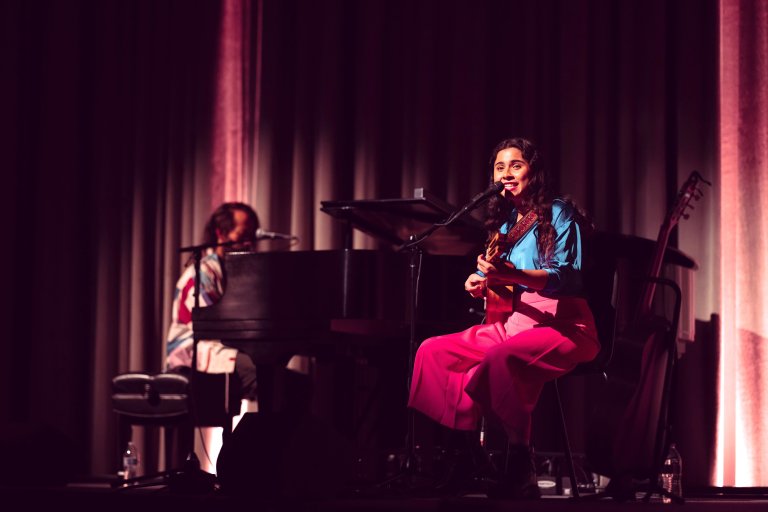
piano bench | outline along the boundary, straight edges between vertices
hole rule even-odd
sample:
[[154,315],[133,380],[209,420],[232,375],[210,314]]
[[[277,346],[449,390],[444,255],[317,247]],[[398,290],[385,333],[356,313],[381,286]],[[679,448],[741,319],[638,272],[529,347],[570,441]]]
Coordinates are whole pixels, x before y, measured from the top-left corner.
[[[121,456],[132,436],[133,425],[164,427],[165,437],[165,468],[179,466],[192,448],[193,441],[189,407],[189,381],[186,376],[175,373],[161,373],[153,375],[144,373],[133,372],[117,375],[112,380],[112,410],[117,413],[119,422],[118,449],[118,465],[122,469]],[[178,447],[174,447],[175,433],[178,437]]]

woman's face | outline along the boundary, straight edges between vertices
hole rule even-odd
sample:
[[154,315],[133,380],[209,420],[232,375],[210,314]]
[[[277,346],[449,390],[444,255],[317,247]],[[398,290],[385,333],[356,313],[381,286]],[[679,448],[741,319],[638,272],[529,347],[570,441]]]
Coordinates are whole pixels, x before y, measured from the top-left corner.
[[218,243],[235,242],[235,244],[228,247],[226,251],[245,251],[250,249],[255,235],[255,228],[252,224],[247,213],[239,209],[233,209],[233,217],[234,225],[231,231],[227,233],[223,233],[217,229]]
[[504,184],[504,188],[500,193],[505,199],[512,200],[522,197],[522,195],[529,183],[531,174],[529,164],[524,158],[520,149],[512,147],[504,149],[498,152],[495,160],[493,172],[494,182],[500,181]]

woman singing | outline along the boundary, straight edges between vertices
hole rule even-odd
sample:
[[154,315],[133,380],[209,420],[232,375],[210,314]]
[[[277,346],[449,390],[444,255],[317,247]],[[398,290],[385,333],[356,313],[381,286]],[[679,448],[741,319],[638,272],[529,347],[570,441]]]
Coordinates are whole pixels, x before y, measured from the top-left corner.
[[492,151],[492,182],[503,182],[504,189],[489,201],[486,225],[491,235],[487,250],[477,258],[477,271],[468,277],[464,286],[472,297],[486,297],[486,323],[474,326],[462,332],[429,338],[422,343],[416,354],[409,405],[450,429],[475,433],[480,416],[503,427],[511,445],[507,467],[488,491],[489,496],[505,498],[535,498],[540,496],[530,447],[531,415],[544,384],[570,371],[579,363],[593,359],[599,350],[593,317],[585,299],[581,297],[582,236],[589,225],[584,216],[572,202],[552,196],[547,186],[545,171],[540,165],[536,147],[526,139],[514,138],[501,141]]

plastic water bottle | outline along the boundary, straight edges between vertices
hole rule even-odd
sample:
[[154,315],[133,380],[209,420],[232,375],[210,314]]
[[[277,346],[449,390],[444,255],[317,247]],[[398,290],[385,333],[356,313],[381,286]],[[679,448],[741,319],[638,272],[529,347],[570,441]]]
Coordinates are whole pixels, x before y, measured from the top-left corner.
[[[667,491],[682,498],[682,459],[675,443],[672,443],[670,447],[669,452],[665,460],[660,477],[661,481],[661,486]],[[663,496],[662,503],[672,503],[671,497]]]
[[123,478],[126,480],[137,477],[137,473],[139,464],[139,454],[135,444],[131,441],[129,441],[123,455]]

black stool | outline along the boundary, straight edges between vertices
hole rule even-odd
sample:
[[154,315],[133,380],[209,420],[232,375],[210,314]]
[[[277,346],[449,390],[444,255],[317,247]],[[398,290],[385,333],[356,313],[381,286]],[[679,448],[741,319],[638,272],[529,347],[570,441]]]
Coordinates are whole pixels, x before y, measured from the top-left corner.
[[174,373],[162,373],[154,375],[143,373],[126,373],[114,377],[112,381],[112,405],[119,418],[119,443],[118,448],[121,454],[131,439],[132,425],[164,427],[166,468],[174,467],[174,450],[174,434],[178,434],[178,453],[186,456],[192,449],[192,424],[189,411],[189,381],[187,377]]

